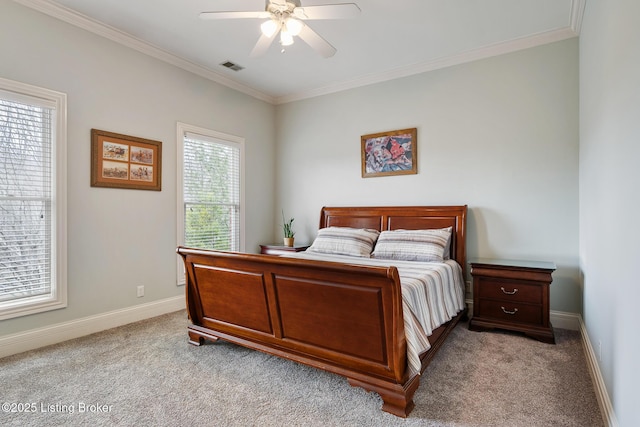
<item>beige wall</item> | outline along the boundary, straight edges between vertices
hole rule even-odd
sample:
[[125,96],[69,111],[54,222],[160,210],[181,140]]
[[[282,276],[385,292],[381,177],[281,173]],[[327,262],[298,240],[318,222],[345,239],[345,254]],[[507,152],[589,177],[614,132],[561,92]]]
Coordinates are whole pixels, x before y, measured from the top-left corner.
[[[640,3],[632,0],[591,0],[587,3],[579,48],[575,39],[348,91],[274,107],[9,1],[0,2],[0,76],[68,94],[68,248],[69,308],[3,321],[0,337],[181,295],[184,289],[175,285],[176,269],[175,128],[179,121],[246,138],[246,250],[254,251],[258,244],[279,238],[280,211],[295,217],[298,241],[311,241],[315,234],[321,205],[469,204],[469,256],[551,260],[559,266],[552,287],[552,309],[583,314],[591,343],[603,353],[598,362],[621,426],[640,425],[635,388],[640,379],[635,365],[640,358],[640,339],[634,328],[635,265],[639,254],[634,241],[640,233],[633,217],[640,207],[637,169],[640,107],[638,84],[640,60],[637,44]],[[96,128],[163,141],[163,188],[161,193],[89,187],[89,129]],[[360,177],[360,135],[409,127],[418,127],[419,175],[364,179]],[[140,300],[134,295],[137,285],[145,285],[146,295]]]
[[[578,41],[572,39],[561,42],[387,82],[277,106],[277,213],[282,209],[296,219],[297,240],[312,241],[317,228],[320,208],[325,205],[427,205],[468,204],[469,208],[468,256],[554,261],[558,267],[551,290],[552,310],[580,313],[582,308],[578,271]],[[362,179],[361,174],[360,135],[411,127],[418,128],[418,174]]]
[[[271,238],[273,219],[275,120],[275,107],[27,8],[10,1],[0,1],[0,76],[10,79],[66,93],[68,97],[68,307],[51,312],[2,321],[1,336],[183,295],[185,288],[176,286],[176,127],[178,121],[246,138],[246,248],[255,248],[262,242]],[[113,189],[90,187],[90,128],[99,129],[162,141],[162,192]],[[145,297],[136,298],[136,288],[145,285]]]
[[580,256],[584,285],[584,318],[590,341],[595,349],[602,375],[620,426],[640,426],[640,400],[637,388],[640,381],[640,334],[637,328],[637,311],[635,296],[638,286],[637,267],[640,255],[637,243],[640,231],[637,215],[640,210],[640,169],[637,164],[640,157],[640,58],[638,17],[640,17],[640,3],[634,0],[588,0],[586,7],[580,42]]
[[[552,310],[581,312],[581,291],[578,278],[577,45],[575,39],[352,90],[274,107],[16,4],[7,1],[0,6],[0,54],[12,60],[0,62],[0,76],[68,93],[69,101],[69,308],[5,322],[7,334],[178,295],[184,290],[175,286],[175,128],[177,120],[246,138],[247,189],[247,251],[254,251],[258,244],[279,239],[280,209],[296,218],[297,241],[311,241],[317,228],[319,210],[322,205],[419,204],[469,204],[469,257],[481,256],[549,260],[558,264],[552,288]],[[163,141],[163,191],[159,193],[89,187],[89,129],[96,128]],[[360,175],[360,135],[409,127],[418,127],[419,175],[363,179]],[[135,287],[145,285],[145,299],[136,299]]]

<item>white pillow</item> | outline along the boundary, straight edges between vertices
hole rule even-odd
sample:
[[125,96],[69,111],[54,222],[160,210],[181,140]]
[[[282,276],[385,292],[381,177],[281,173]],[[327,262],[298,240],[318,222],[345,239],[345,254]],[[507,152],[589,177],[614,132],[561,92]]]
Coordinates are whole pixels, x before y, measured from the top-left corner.
[[452,228],[448,227],[443,229],[413,230],[396,230],[384,231],[380,234],[372,255],[373,258],[411,261],[434,262],[442,262],[445,258],[445,249],[448,255]]
[[380,233],[376,230],[372,229],[359,229],[347,227],[328,227],[319,230],[316,238],[313,243],[307,250],[312,252],[356,256],[359,257],[370,257],[374,244]]

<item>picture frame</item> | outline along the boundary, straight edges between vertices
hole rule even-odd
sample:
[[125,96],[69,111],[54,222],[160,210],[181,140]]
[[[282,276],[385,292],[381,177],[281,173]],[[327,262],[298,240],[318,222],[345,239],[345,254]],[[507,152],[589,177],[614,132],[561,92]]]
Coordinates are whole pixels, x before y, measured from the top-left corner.
[[125,135],[91,128],[91,187],[102,187],[161,191],[162,142],[158,141]]
[[417,128],[404,129],[377,133],[361,136],[362,178],[396,175],[417,174]]

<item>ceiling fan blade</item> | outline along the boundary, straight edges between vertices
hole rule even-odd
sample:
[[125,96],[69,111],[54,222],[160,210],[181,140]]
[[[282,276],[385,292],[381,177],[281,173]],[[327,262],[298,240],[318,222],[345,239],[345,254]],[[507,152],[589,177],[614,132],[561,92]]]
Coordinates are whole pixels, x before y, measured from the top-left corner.
[[307,25],[304,25],[298,36],[306,43],[315,50],[321,55],[326,58],[332,57],[336,53],[336,49],[329,43]]
[[265,54],[271,45],[275,37],[275,33],[271,37],[261,34],[261,36],[251,52],[249,57],[257,57]]
[[215,10],[210,12],[201,12],[199,15],[200,18],[209,20],[218,19],[259,19],[270,18],[271,14],[266,11],[222,11],[216,12]]
[[303,7],[296,7],[294,10],[294,14],[297,18],[310,20],[331,19],[349,19],[356,18],[361,12],[360,8],[354,3],[342,3],[344,4],[323,5]]

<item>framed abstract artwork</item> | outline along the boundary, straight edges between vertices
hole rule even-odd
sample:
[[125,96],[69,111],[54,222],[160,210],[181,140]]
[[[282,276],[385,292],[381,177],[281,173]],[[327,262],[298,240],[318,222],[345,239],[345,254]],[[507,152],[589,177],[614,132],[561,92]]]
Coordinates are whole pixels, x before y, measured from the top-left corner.
[[161,191],[161,142],[94,129],[91,129],[91,187],[105,187]]
[[406,129],[384,132],[361,136],[362,177],[372,177],[394,175],[417,174],[417,128]]

